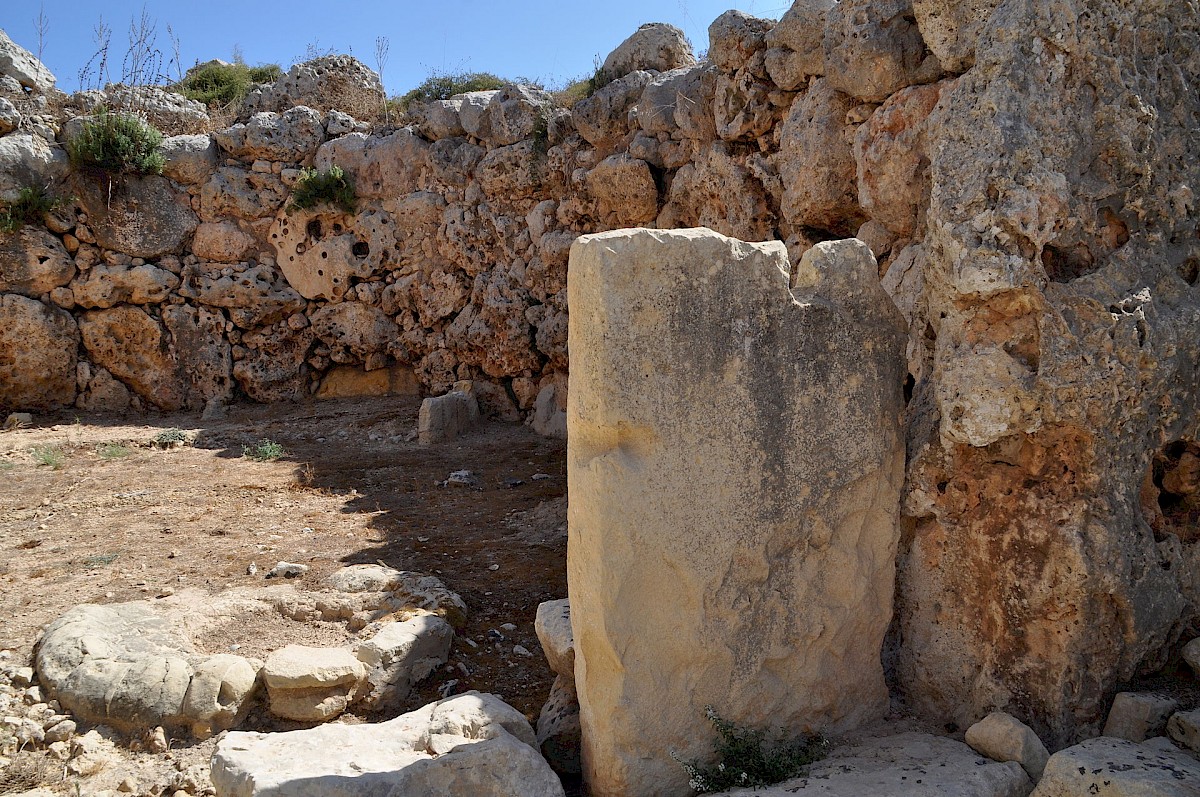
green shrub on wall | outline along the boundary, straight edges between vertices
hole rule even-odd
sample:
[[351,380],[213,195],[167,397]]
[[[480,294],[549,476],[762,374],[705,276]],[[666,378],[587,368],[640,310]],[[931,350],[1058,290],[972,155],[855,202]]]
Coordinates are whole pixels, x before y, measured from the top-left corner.
[[243,101],[253,84],[275,82],[282,74],[282,69],[276,63],[253,67],[238,63],[211,62],[191,70],[183,80],[174,86],[172,90],[207,106],[225,107]]
[[493,74],[484,72],[474,73],[433,73],[416,88],[401,96],[398,101],[401,111],[405,111],[413,104],[444,100],[461,93],[500,89],[509,82]]
[[290,205],[291,210],[307,210],[322,204],[329,204],[337,207],[348,213],[355,212],[357,198],[353,184],[340,167],[333,165],[326,171],[318,171],[314,169],[303,169],[300,177],[295,184]]
[[80,132],[67,141],[66,146],[72,165],[85,173],[101,174],[111,179],[123,175],[161,174],[166,161],[160,149],[164,137],[158,130],[134,114],[102,110],[84,123]]

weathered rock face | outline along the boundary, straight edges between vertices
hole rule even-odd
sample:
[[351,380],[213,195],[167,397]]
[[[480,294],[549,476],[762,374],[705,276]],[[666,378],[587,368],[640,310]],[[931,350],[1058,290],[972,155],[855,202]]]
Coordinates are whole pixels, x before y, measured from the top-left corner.
[[878,652],[890,615],[903,454],[899,424],[903,375],[902,320],[876,282],[874,258],[860,241],[821,244],[800,265],[799,288],[789,290],[789,265],[783,244],[745,244],[705,230],[664,231],[634,230],[582,237],[571,250],[570,283],[572,367],[568,397],[570,520],[568,568],[586,777],[594,795],[688,794],[687,776],[669,754],[673,750],[686,760],[710,755],[703,707],[709,703],[730,720],[746,726],[837,731],[880,717],[888,701]]
[[911,0],[842,0],[828,11],[824,40],[825,73],[832,87],[851,96],[872,102],[880,102],[901,88],[937,78],[942,68],[935,57],[928,54],[914,17]]
[[306,308],[304,298],[289,286],[279,272],[266,265],[259,265],[227,276],[220,272],[212,273],[198,266],[188,266],[182,271],[183,284],[180,293],[208,307],[225,308],[234,324],[244,329],[253,329],[259,326],[274,324]]
[[612,52],[605,60],[602,66],[603,72],[612,78],[617,78],[638,70],[650,70],[664,72],[695,64],[695,58],[683,32],[674,26],[661,23],[649,23],[643,25]]
[[56,78],[34,55],[13,41],[4,31],[0,29],[0,74],[16,80],[20,85],[41,93],[50,92],[54,87]]
[[306,106],[298,106],[281,113],[265,112],[254,114],[246,124],[240,123],[214,134],[214,139],[221,148],[238,158],[298,163],[313,155],[324,139],[325,132],[320,113]]
[[78,306],[91,309],[106,309],[120,303],[139,304],[156,304],[165,301],[180,282],[179,278],[165,270],[148,265],[134,267],[116,266],[95,266],[71,283],[71,289],[74,300]]
[[352,279],[367,277],[382,269],[396,245],[396,222],[392,215],[381,210],[351,215],[325,205],[308,211],[286,209],[280,213],[273,224],[270,236],[281,269],[289,284],[305,298],[341,299],[352,284]]
[[164,175],[184,185],[196,185],[204,183],[218,167],[219,159],[217,143],[208,135],[181,135],[165,138],[161,146],[165,161],[163,171]]
[[381,86],[379,76],[360,61],[349,55],[338,54],[319,57],[294,65],[277,82],[251,92],[243,107],[250,113],[266,111],[271,112],[285,111],[299,105],[322,106],[336,105],[353,93],[380,94]]
[[0,138],[0,201],[10,202],[17,198],[21,189],[31,185],[50,185],[66,176],[69,168],[68,157],[61,147],[53,146],[40,136],[18,132]]
[[0,235],[0,292],[17,293],[35,298],[70,282],[76,271],[74,263],[59,239],[45,230],[27,224],[14,234]]
[[[1200,180],[1195,120],[1200,104],[1191,86],[1200,76],[1196,18],[1189,3],[1160,3],[1153,10],[1090,1],[1081,22],[1051,6],[1004,2],[991,15],[975,45],[975,66],[946,89],[928,121],[931,197],[918,269],[923,284],[914,318],[910,370],[917,378],[909,419],[908,542],[900,560],[898,677],[908,696],[926,715],[965,726],[996,707],[1028,721],[1053,749],[1098,729],[1114,690],[1141,668],[1154,668],[1200,609],[1193,579],[1200,552],[1176,509],[1188,501],[1163,482],[1199,434],[1194,374],[1200,362],[1196,269],[1200,254],[1190,188]],[[1185,25],[1142,29],[1145,16],[1188,19]],[[1085,76],[1113,70],[1114,78],[1094,87]],[[1103,164],[1080,173],[1101,152]]]
[[7,294],[0,296],[0,407],[10,410],[45,409],[70,406],[75,399],[76,381],[76,363],[79,335],[76,323],[69,313],[22,296]]
[[134,257],[151,258],[179,251],[197,227],[198,220],[189,203],[187,194],[177,191],[166,178],[151,176],[129,176],[115,183],[111,194],[105,181],[82,177],[73,181],[73,188],[81,206],[88,215],[88,223],[99,245]]
[[92,361],[102,366],[127,385],[147,402],[166,410],[177,410],[185,405],[185,397],[178,379],[176,362],[169,352],[170,341],[166,332],[158,321],[137,307],[125,305],[111,309],[91,311],[81,316],[79,324],[83,343]]

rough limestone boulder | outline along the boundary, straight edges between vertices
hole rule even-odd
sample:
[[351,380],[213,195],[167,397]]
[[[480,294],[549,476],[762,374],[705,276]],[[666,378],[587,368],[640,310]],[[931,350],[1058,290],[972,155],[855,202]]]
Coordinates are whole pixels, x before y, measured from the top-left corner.
[[967,730],[965,736],[966,743],[979,753],[997,761],[1013,761],[1019,763],[1034,783],[1040,780],[1050,754],[1032,729],[1012,716],[1002,712],[993,712]]
[[257,681],[258,665],[245,658],[224,654],[209,656],[198,654],[173,620],[155,611],[147,602],[77,606],[49,625],[38,644],[35,663],[39,679],[50,695],[78,717],[131,733],[161,726],[186,730],[201,738],[236,725],[248,709]]
[[668,197],[656,223],[659,228],[702,226],[742,240],[761,241],[773,239],[776,219],[766,187],[746,166],[730,153],[730,144],[715,142],[678,171],[672,183]]
[[391,213],[377,207],[363,207],[353,216],[327,204],[309,210],[285,208],[276,218],[271,228],[269,242],[275,248],[277,262],[289,284],[301,295],[308,299],[340,300],[351,286],[353,278],[364,279],[381,271],[390,263],[392,250],[397,244],[397,222]]
[[[913,273],[918,277],[909,371],[916,377],[909,412],[909,471],[905,510],[911,529],[900,555],[897,675],[910,704],[930,719],[965,726],[1000,708],[1027,720],[1052,750],[1099,731],[1117,687],[1162,665],[1200,612],[1200,547],[1188,512],[1197,490],[1189,480],[1170,480],[1200,439],[1200,398],[1194,376],[1200,366],[1198,273],[1200,253],[1192,193],[1200,180],[1200,140],[1195,137],[1200,66],[1194,4],[1172,0],[1149,7],[1087,1],[1065,16],[1057,4],[1002,3],[988,18],[975,46],[975,66],[946,87],[927,124],[931,200]],[[1189,25],[1164,28],[1147,42],[1133,33],[1151,20],[1186,19]],[[1080,171],[1102,151],[1104,164]],[[1145,82],[1133,74],[1160,75]]]
[[910,732],[873,739],[833,749],[827,758],[811,766],[806,776],[756,790],[740,789],[719,793],[717,797],[758,795],[762,797],[806,797],[914,797],[1026,797],[1033,786],[1025,772],[1015,762],[1001,763],[981,758],[965,745],[952,739]]
[[943,69],[955,73],[963,72],[974,64],[976,42],[991,15],[1001,3],[1001,0],[912,0],[912,7],[918,27],[927,46],[938,59]]
[[197,227],[191,247],[193,254],[202,259],[219,263],[234,263],[244,260],[246,256],[256,253],[258,248],[258,241],[254,236],[244,231],[232,221],[212,222],[203,222]]
[[563,797],[562,784],[536,750],[534,734],[526,718],[495,696],[472,692],[432,704],[384,723],[356,725],[325,725],[308,730],[272,734],[231,732],[219,741],[212,760],[211,777],[218,797],[249,797],[286,794],[307,797],[347,797],[354,795],[436,794],[457,797]]
[[0,409],[49,409],[70,405],[75,401],[77,352],[79,343],[79,332],[75,321],[69,313],[23,296],[6,294],[0,296]]
[[611,79],[618,78],[638,70],[664,72],[693,65],[697,62],[683,31],[671,25],[663,23],[648,23],[643,25],[607,56],[601,68],[604,75]]
[[94,266],[70,283],[75,305],[90,309],[105,309],[121,303],[142,305],[162,303],[168,299],[170,294],[180,283],[179,277],[166,270],[148,264],[139,266]]
[[913,15],[912,0],[842,0],[828,11],[824,38],[825,74],[832,87],[851,96],[871,102],[881,102],[900,88],[937,79],[942,71],[937,57],[928,53]]
[[570,604],[568,598],[540,603],[535,618],[535,630],[552,672],[574,679],[575,663],[574,639],[571,623]]
[[729,10],[717,17],[708,28],[709,41],[708,60],[722,70],[728,72],[733,72],[744,67],[754,55],[765,48],[767,34],[774,26],[774,20],[761,19],[737,10]]
[[1049,758],[1043,777],[1031,797],[1076,797],[1080,795],[1135,795],[1139,797],[1200,797],[1200,761],[1180,752],[1173,754],[1128,741],[1099,737],[1060,751]]
[[455,627],[460,629],[466,620],[466,605],[461,597],[450,590],[436,577],[409,571],[400,571],[379,565],[355,565],[337,570],[326,579],[326,585],[336,591],[360,598],[361,605],[356,611],[368,613],[365,619],[368,623],[399,611],[413,609],[441,617]]
[[895,93],[858,128],[854,141],[854,156],[857,167],[858,202],[865,214],[897,236],[909,238],[925,225],[924,213],[929,204],[930,178],[929,174],[928,119],[948,84],[938,83],[903,89]]
[[368,371],[386,366],[388,346],[396,339],[398,331],[395,323],[380,309],[364,303],[347,301],[329,305],[310,315],[314,335],[331,350],[329,356],[333,362],[342,363],[364,362]]
[[185,267],[181,273],[182,283],[179,291],[181,295],[207,306],[226,309],[233,324],[245,330],[276,323],[306,308],[306,303],[303,297],[289,286],[279,271],[267,265],[260,265],[227,275],[221,270],[210,271],[201,265]]
[[147,259],[181,251],[199,223],[188,196],[164,177],[152,175],[142,176],[128,176],[114,183],[110,192],[107,180],[77,175],[71,182],[80,207],[87,213],[89,227],[100,247]]
[[[572,110],[572,119],[580,135],[593,146],[613,148],[629,131],[630,110],[636,106],[646,87],[655,78],[651,72],[638,70],[611,82],[601,88],[589,97],[576,104]],[[674,100],[672,96],[671,103],[673,109]]]
[[443,618],[429,614],[423,614],[400,622],[389,623],[369,639],[355,646],[355,655],[366,668],[366,681],[362,689],[360,702],[372,709],[397,708],[410,693],[413,686],[424,679],[446,662],[454,636],[453,628]]
[[165,159],[163,170],[164,175],[184,185],[200,185],[207,181],[219,166],[219,156],[217,144],[210,135],[174,135],[165,139],[160,147]]
[[69,283],[76,273],[75,264],[58,237],[37,225],[24,225],[17,232],[10,234],[0,233],[0,293],[16,293],[35,298]]
[[257,219],[271,216],[282,207],[288,196],[288,191],[279,176],[272,173],[247,171],[240,168],[227,166],[218,169],[200,189],[200,218],[206,222],[220,222],[229,217],[236,219]]
[[243,335],[241,359],[234,363],[233,375],[241,389],[253,400],[262,403],[298,401],[307,396],[309,367],[306,363],[315,338],[310,327],[295,330],[288,327],[274,326]]
[[653,221],[658,214],[658,190],[649,164],[625,153],[609,156],[587,174],[587,192],[597,201],[597,213],[605,226],[610,228],[643,226]]
[[253,114],[248,121],[214,133],[213,138],[222,149],[239,159],[277,161],[288,163],[298,163],[313,155],[324,140],[325,131],[321,114],[311,108],[299,106],[280,113],[266,112]]
[[766,35],[766,46],[765,65],[769,75],[778,86],[786,90],[795,90],[804,86],[809,76],[825,75],[824,54],[824,32],[828,12],[835,4],[835,0],[799,0],[791,5],[778,22]]
[[549,93],[530,85],[509,84],[493,93],[485,110],[479,116],[469,132],[492,146],[501,147],[515,144],[533,136],[539,126],[544,126],[544,115],[548,112],[552,99]]
[[0,97],[0,136],[14,131],[21,124],[22,116],[10,100]]
[[1139,743],[1151,737],[1160,736],[1165,730],[1167,721],[1179,706],[1178,700],[1165,696],[1151,693],[1120,692],[1115,698],[1102,732],[1102,736],[1119,738]]
[[123,305],[108,309],[89,311],[78,318],[82,341],[91,361],[103,367],[127,385],[144,400],[164,410],[173,411],[185,406],[186,398],[178,371],[178,362],[172,355],[169,336],[159,321],[137,306]]
[[784,186],[781,208],[783,218],[793,224],[849,234],[864,220],[858,204],[857,174],[852,145],[856,129],[846,123],[847,115],[857,102],[848,95],[839,91],[825,78],[816,80],[806,93],[797,96],[781,128],[779,153],[774,157]]
[[422,446],[455,440],[477,425],[480,419],[480,407],[471,382],[460,382],[448,393],[441,396],[425,398],[422,402],[418,417],[418,441]]
[[60,147],[49,143],[40,136],[27,133],[14,133],[0,138],[0,201],[9,202],[16,200],[22,188],[33,185],[52,186],[66,177],[70,168],[67,153]]
[[405,127],[383,136],[368,136],[362,133],[353,133],[327,142],[318,150],[314,165],[319,170],[327,170],[335,164],[343,169],[355,186],[356,195],[361,199],[398,199],[419,189],[422,175],[429,169],[430,145],[417,134],[414,128]]
[[341,648],[323,648],[295,645],[290,645],[270,653],[262,669],[263,680],[269,696],[271,713],[282,718],[306,722],[324,722],[339,716],[355,698],[366,677],[366,668],[349,649]]
[[1175,713],[1168,722],[1167,733],[1170,738],[1180,745],[1196,754],[1200,754],[1200,709],[1196,709],[1186,712],[1182,711]]
[[264,111],[280,112],[302,105],[317,107],[336,107],[348,100],[365,96],[376,98],[380,97],[382,86],[378,74],[352,56],[341,54],[323,56],[294,65],[275,83],[252,90],[243,103],[243,115]]
[[14,42],[4,31],[0,29],[0,74],[15,80],[21,86],[43,94],[51,91],[55,87],[56,78],[33,54]]
[[206,308],[180,304],[162,309],[161,316],[176,355],[177,370],[184,397],[184,406],[193,410],[202,409],[214,398],[226,403],[233,395],[232,350],[225,336],[225,319],[222,314]]
[[689,794],[688,777],[670,754],[689,760],[712,756],[704,706],[743,726],[796,730],[843,732],[883,716],[888,700],[879,652],[890,617],[904,453],[898,422],[903,405],[903,320],[877,283],[875,258],[856,240],[819,244],[801,260],[795,291],[789,288],[789,263],[783,243],[748,244],[705,230],[625,230],[579,238],[572,249],[569,281],[571,368],[568,398],[569,584],[586,779],[595,795]]

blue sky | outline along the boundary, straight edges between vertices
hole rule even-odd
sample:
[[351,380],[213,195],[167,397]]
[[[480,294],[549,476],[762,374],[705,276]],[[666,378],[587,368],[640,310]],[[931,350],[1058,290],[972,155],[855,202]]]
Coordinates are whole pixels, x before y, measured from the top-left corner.
[[350,52],[375,69],[375,37],[386,36],[390,43],[384,78],[389,94],[401,93],[419,83],[432,71],[490,71],[506,77],[523,76],[554,84],[591,73],[595,55],[602,58],[645,21],[669,22],[683,29],[698,50],[707,49],[707,25],[726,9],[737,8],[757,16],[777,18],[791,5],[784,0],[611,0],[584,3],[543,0],[510,3],[475,0],[393,0],[389,2],[347,2],[343,0],[286,0],[270,3],[218,0],[201,3],[193,0],[109,0],[86,2],[79,0],[8,0],[0,4],[0,26],[18,43],[37,54],[38,46],[35,20],[41,7],[49,24],[42,56],[63,91],[75,91],[79,88],[78,72],[95,50],[92,31],[100,18],[113,29],[109,60],[113,80],[120,78],[121,60],[127,50],[130,21],[145,10],[157,25],[157,43],[167,62],[172,56],[167,24],[179,35],[183,68],[214,57],[230,60],[237,46],[248,64],[278,62],[286,68],[312,47],[321,51]]

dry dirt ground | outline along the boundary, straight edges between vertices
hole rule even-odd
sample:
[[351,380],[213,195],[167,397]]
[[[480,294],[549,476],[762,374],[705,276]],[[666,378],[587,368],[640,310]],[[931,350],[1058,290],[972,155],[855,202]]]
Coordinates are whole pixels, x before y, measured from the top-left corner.
[[[538,603],[566,596],[565,443],[540,437],[521,425],[487,424],[456,442],[421,448],[415,440],[418,403],[405,399],[372,399],[283,406],[233,406],[222,420],[204,422],[195,414],[109,419],[70,415],[36,418],[34,427],[0,433],[0,650],[12,650],[14,659],[28,659],[41,628],[74,605],[145,599],[175,601],[237,587],[273,585],[263,577],[278,560],[307,564],[311,569],[294,586],[316,585],[330,572],[345,565],[382,562],[392,567],[437,575],[467,602],[470,618],[456,640],[449,661],[415,692],[405,710],[469,688],[496,693],[534,720],[554,681],[532,627]],[[291,622],[276,616],[232,618],[197,643],[215,652],[233,647],[242,655],[261,656],[288,643],[335,644],[344,630]],[[176,740],[167,756],[129,752],[126,765],[144,783],[157,777],[154,770],[203,762],[213,745]],[[287,453],[276,461],[259,462],[242,453],[264,439],[281,444]],[[183,430],[192,440],[181,448],[159,449],[152,442],[167,430]],[[451,471],[472,470],[479,478],[478,487],[442,486]],[[257,711],[250,726],[282,728]],[[386,719],[367,715],[349,721]]]

